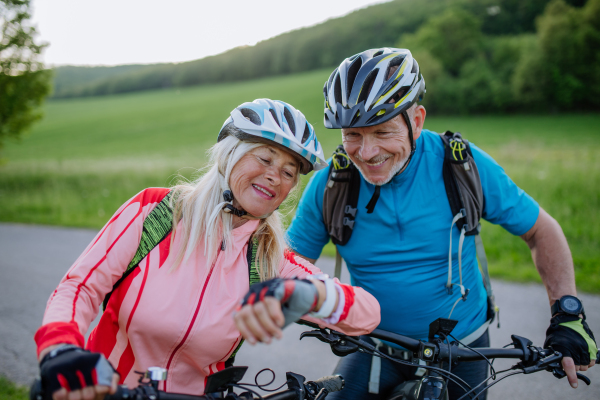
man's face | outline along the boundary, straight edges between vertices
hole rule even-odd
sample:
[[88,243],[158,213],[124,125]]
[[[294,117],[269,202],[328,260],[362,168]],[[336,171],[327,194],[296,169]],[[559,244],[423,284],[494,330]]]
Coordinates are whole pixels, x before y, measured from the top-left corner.
[[[390,181],[400,170],[409,156],[411,149],[407,126],[402,115],[398,116],[384,123],[369,127],[351,128],[342,129],[343,145],[348,155],[368,182],[375,185],[382,185]],[[420,133],[420,129],[413,133],[416,141]]]

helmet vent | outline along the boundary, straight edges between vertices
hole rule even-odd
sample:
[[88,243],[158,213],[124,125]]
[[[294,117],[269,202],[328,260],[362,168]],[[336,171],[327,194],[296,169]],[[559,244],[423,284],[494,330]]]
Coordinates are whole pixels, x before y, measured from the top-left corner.
[[290,129],[295,136],[296,133],[296,129],[295,122],[291,113],[287,107],[285,107],[284,110],[284,118],[285,118]]
[[[327,82],[326,83],[326,87],[328,90],[331,86],[333,82],[334,78],[336,75],[338,71],[337,67],[332,73],[329,78]],[[326,90],[324,87],[324,91]]]
[[346,93],[350,94],[352,91],[353,86],[358,72],[362,66],[362,59],[358,57],[352,64],[348,70],[347,79],[347,88]]
[[414,60],[413,59],[413,63],[411,72],[414,73],[418,73],[418,65],[416,61]]
[[405,58],[405,54],[398,56],[391,60],[388,66],[386,73],[386,80],[390,79],[392,74],[397,71],[398,67],[402,64]]
[[390,103],[396,103],[408,92],[409,88],[410,87],[403,87],[390,98]]
[[372,116],[365,122],[365,125],[373,124],[377,121],[383,118],[383,117],[385,114],[378,115],[380,114],[376,114]]
[[307,141],[310,136],[310,130],[308,124],[307,125],[306,123],[305,128],[301,142],[304,145],[306,141]]
[[279,127],[281,128],[281,124],[277,117],[275,110],[271,109],[269,109],[269,111],[273,117],[273,118]]
[[240,111],[242,115],[256,125],[261,125],[261,119],[259,115],[254,110],[247,108],[241,108]]
[[334,90],[335,102],[339,102],[344,103],[346,102],[342,102],[341,83],[341,79],[338,73],[336,79],[335,77]]
[[374,55],[373,53],[373,58],[377,57],[383,54],[385,52],[382,50],[377,51]]
[[350,126],[354,126],[354,124],[358,122],[360,115],[360,111],[357,111],[352,120],[350,124]]
[[367,76],[365,79],[363,84],[361,90],[359,97],[357,100],[357,104],[358,104],[367,99],[371,90],[373,83],[379,71],[379,69],[373,69]]

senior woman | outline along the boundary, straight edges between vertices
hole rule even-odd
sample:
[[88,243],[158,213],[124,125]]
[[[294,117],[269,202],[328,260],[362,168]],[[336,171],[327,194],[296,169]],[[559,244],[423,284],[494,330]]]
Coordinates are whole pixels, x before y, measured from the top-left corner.
[[[211,163],[206,173],[193,183],[176,186],[170,189],[154,188],[143,190],[120,208],[69,270],[49,299],[42,325],[35,335],[44,388],[57,400],[90,400],[115,391],[117,382],[136,387],[139,377],[136,372],[155,366],[166,368],[170,372],[160,390],[193,394],[203,394],[207,377],[230,364],[244,337],[252,343],[281,336],[281,327],[310,312],[309,319],[352,335],[368,333],[379,324],[379,305],[373,297],[363,290],[330,279],[311,264],[287,251],[278,208],[298,182],[298,175],[326,167],[321,146],[304,115],[285,102],[260,99],[236,107],[225,122],[211,151]],[[159,206],[169,210],[167,235],[138,262],[134,257],[144,246],[140,244],[162,222],[149,217]],[[84,335],[106,297],[105,310],[98,325],[90,335],[84,351]],[[248,288],[253,276],[261,281]],[[129,264],[135,264],[129,273],[125,273]]]

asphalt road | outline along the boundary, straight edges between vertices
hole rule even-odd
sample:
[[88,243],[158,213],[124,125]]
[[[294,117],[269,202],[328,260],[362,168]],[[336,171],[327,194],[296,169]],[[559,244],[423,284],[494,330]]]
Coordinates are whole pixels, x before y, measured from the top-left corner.
[[[95,235],[96,231],[90,230],[8,224],[0,224],[0,373],[19,384],[29,384],[37,373],[37,366],[33,336],[41,322],[47,299],[68,268]],[[270,345],[243,346],[237,357],[237,364],[251,366],[243,381],[252,382],[257,371],[270,366],[276,373],[276,384],[284,383],[286,371],[293,371],[301,374],[312,380],[331,373],[338,360],[330,351],[328,346],[314,339],[298,340],[299,334],[306,329],[299,326],[292,326],[287,328],[283,339]],[[491,347],[501,347],[510,342],[510,334],[516,334],[529,338],[536,344],[542,345],[549,320],[549,313],[547,299],[543,286],[535,284],[514,284],[493,280],[494,291],[501,310],[501,328],[492,327],[491,332]],[[600,399],[600,367],[594,367],[586,373],[593,383],[589,387],[582,383],[577,390],[571,389],[565,379],[559,381],[549,373],[543,372],[531,375],[518,375],[504,380],[490,390],[488,399]],[[590,327],[596,333],[600,333],[600,296],[579,294],[584,303]],[[333,274],[333,260],[322,259],[316,264],[328,273]],[[494,365],[499,369],[512,365],[506,360],[498,360]],[[344,270],[341,280],[348,281],[348,273]],[[259,380],[263,382],[271,378],[265,375]]]

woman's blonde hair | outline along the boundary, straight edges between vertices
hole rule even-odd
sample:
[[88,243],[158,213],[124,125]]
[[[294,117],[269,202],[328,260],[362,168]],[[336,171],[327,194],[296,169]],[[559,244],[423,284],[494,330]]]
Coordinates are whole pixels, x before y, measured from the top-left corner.
[[[232,214],[222,212],[224,204],[223,191],[230,189],[228,184],[232,169],[245,154],[266,144],[239,140],[233,136],[229,136],[216,144],[209,150],[210,160],[206,173],[194,181],[176,185],[172,189],[171,205],[173,209],[173,229],[172,242],[176,234],[182,235],[180,247],[177,251],[175,261],[173,265],[174,269],[187,260],[201,240],[204,239],[205,253],[208,263],[212,265],[218,254],[218,250],[222,246],[226,249],[232,245]],[[253,235],[258,241],[256,256],[259,266],[258,271],[262,281],[278,276],[278,268],[282,261],[286,247],[280,213],[276,209],[272,214],[262,219]],[[181,227],[177,228],[181,220]]]

